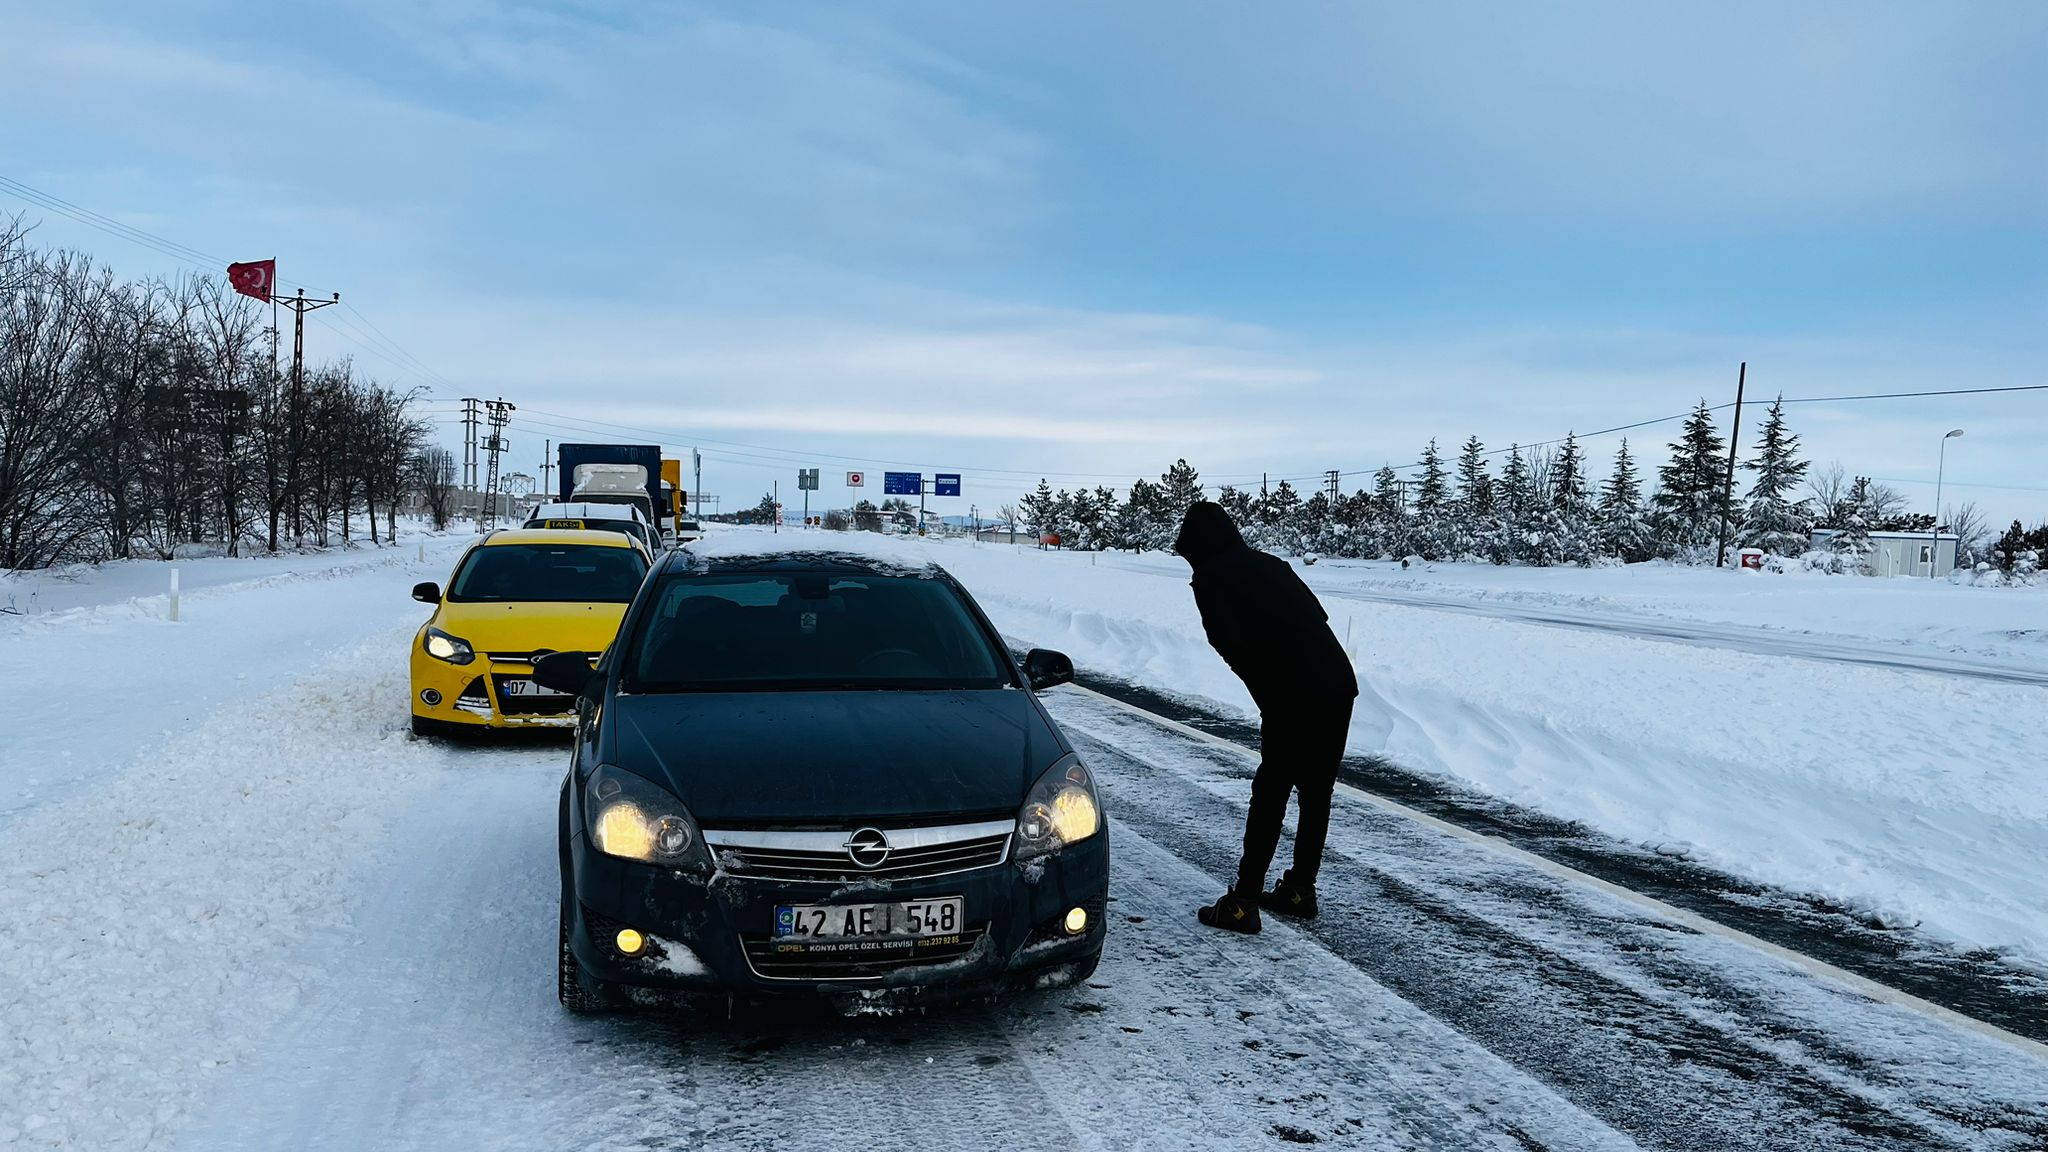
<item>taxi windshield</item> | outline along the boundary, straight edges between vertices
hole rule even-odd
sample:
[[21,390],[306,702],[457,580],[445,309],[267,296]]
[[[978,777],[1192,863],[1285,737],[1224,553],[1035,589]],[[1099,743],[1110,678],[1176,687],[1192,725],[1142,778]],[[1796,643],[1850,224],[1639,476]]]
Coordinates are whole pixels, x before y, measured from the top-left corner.
[[646,572],[646,562],[635,548],[580,544],[535,544],[486,545],[473,550],[455,575],[447,599],[453,602],[587,602],[626,603],[632,600]]

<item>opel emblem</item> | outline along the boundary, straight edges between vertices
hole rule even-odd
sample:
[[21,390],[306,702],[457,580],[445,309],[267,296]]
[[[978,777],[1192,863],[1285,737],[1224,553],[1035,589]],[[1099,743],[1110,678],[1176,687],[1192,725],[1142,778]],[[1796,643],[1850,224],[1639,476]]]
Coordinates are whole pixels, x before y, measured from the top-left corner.
[[850,859],[856,866],[866,869],[878,868],[888,859],[892,849],[886,835],[878,829],[867,827],[855,831],[844,845]]

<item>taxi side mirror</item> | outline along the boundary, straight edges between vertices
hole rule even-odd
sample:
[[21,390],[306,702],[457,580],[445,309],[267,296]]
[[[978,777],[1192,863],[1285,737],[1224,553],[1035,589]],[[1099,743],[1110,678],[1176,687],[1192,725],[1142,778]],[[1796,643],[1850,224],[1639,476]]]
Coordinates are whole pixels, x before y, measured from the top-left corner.
[[422,582],[414,585],[411,595],[414,600],[425,603],[438,604],[442,601],[441,590],[436,582]]

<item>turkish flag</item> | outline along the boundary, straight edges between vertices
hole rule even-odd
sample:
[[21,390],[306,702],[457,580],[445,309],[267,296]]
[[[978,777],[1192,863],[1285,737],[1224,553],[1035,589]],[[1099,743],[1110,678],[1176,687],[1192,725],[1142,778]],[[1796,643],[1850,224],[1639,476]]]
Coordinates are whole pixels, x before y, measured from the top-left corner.
[[274,284],[276,262],[274,258],[255,262],[231,263],[227,269],[229,283],[236,292],[266,302],[271,302]]

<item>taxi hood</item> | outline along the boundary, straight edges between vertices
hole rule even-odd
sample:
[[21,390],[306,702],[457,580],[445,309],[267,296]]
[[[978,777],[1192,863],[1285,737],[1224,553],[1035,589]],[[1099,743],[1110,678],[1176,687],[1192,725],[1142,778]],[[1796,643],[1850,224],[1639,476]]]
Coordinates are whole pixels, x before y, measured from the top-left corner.
[[467,641],[479,652],[529,653],[536,650],[601,652],[612,643],[627,606],[622,603],[487,602],[444,602],[434,620],[435,626]]

